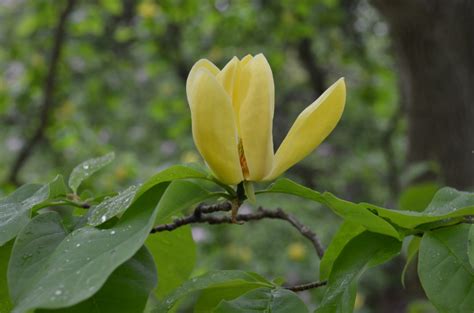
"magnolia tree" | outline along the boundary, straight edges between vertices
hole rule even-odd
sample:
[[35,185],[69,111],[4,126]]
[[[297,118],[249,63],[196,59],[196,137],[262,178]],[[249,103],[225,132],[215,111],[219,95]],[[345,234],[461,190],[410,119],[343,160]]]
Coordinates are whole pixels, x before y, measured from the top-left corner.
[[[399,254],[404,240],[409,241],[407,264],[418,254],[418,275],[427,296],[440,313],[464,313],[474,312],[474,230],[471,225],[474,212],[474,194],[446,187],[437,192],[429,205],[422,211],[392,210],[368,203],[352,203],[327,192],[321,193],[284,178],[279,178],[286,170],[309,154],[329,135],[341,117],[345,102],[345,83],[341,78],[300,114],[275,154],[273,150],[272,127],[274,104],[274,87],[271,68],[263,55],[232,59],[221,71],[208,60],[199,60],[192,69],[187,80],[187,94],[192,116],[193,137],[197,148],[210,170],[194,165],[174,165],[158,173],[140,185],[104,195],[81,192],[80,183],[113,160],[113,153],[83,162],[72,171],[66,184],[60,175],[48,184],[25,184],[0,202],[0,240],[1,264],[8,265],[7,282],[0,282],[0,304],[5,312],[23,313],[28,312],[175,312],[188,296],[195,294],[194,312],[310,312],[296,293],[313,288],[324,288],[324,295],[314,312],[320,313],[353,312],[358,279],[367,268],[381,265]],[[191,278],[192,268],[185,263],[194,244],[190,235],[190,224],[199,223],[236,225],[263,219],[278,219],[286,222],[311,242],[320,258],[319,280],[291,286],[280,280],[271,280],[256,273],[233,270],[216,270]],[[343,222],[326,249],[314,231],[283,209],[267,209],[259,206],[259,195],[277,193],[296,196],[322,204],[342,218]],[[238,213],[239,208],[246,200],[256,208],[253,213]],[[267,188],[255,191],[253,182],[267,182]]]

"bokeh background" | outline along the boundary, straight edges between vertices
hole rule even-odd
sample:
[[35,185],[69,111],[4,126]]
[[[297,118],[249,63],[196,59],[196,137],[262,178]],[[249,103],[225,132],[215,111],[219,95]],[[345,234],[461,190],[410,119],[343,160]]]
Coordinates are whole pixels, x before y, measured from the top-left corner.
[[[470,1],[384,0],[284,0],[280,1],[260,0],[86,0],[0,0],[0,197],[22,183],[31,181],[46,182],[59,173],[67,175],[75,165],[86,159],[114,150],[117,157],[114,163],[86,183],[88,188],[101,192],[116,191],[141,181],[168,165],[184,162],[202,162],[192,143],[190,116],[185,93],[185,82],[189,69],[199,58],[207,58],[221,67],[234,56],[264,53],[271,64],[275,80],[276,108],[274,127],[275,148],[279,145],[297,115],[339,77],[345,77],[348,90],[346,109],[339,125],[318,150],[288,172],[287,176],[316,190],[329,191],[352,201],[364,201],[399,209],[422,209],[439,186],[446,185],[471,190],[474,182],[474,6]],[[290,283],[300,283],[318,279],[318,259],[310,244],[287,225],[277,221],[264,221],[242,226],[195,226],[192,233],[199,246],[196,274],[211,269],[242,269],[255,271],[272,278],[282,277]],[[362,280],[356,303],[357,313],[393,312],[426,313],[435,312],[426,301],[417,279],[415,266],[409,267],[406,288],[401,287],[400,276],[405,259],[403,255],[382,268],[368,271]],[[270,208],[282,207],[299,217],[320,235],[326,246],[341,221],[326,208],[290,197],[265,196],[260,202]],[[317,305],[321,290],[302,292],[301,297],[312,307]]]

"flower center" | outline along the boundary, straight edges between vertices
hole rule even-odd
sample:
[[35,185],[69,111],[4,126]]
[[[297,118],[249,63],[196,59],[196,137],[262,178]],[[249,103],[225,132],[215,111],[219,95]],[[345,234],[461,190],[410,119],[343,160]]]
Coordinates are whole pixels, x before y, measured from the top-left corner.
[[247,163],[244,152],[242,141],[243,140],[239,139],[238,148],[240,164],[242,169],[242,171],[244,178],[247,178],[249,175],[249,171]]

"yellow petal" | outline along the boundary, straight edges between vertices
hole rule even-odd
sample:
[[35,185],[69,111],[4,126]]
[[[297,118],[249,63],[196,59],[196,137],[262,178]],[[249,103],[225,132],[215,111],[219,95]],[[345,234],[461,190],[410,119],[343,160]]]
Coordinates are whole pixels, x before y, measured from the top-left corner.
[[338,123],[344,109],[346,96],[345,83],[343,78],[341,78],[324,92],[321,96],[301,113],[296,120],[277,151],[274,161],[274,166],[270,174],[264,180],[270,180],[275,179],[289,168],[304,158],[310,153],[328,136]]
[[[234,82],[234,86],[233,101],[234,111],[237,115],[237,121],[239,120],[238,114],[239,114],[241,104],[246,93],[240,91],[242,90],[247,90],[249,85],[249,81],[241,79],[243,71],[246,65],[254,58],[249,54],[240,60],[239,65],[237,69],[235,78]],[[237,123],[237,127],[240,127],[238,121]]]
[[187,89],[188,99],[191,110],[193,138],[198,150],[218,179],[227,184],[236,184],[243,180],[238,151],[238,141],[233,109],[230,98],[211,71],[203,67],[197,70],[193,75],[193,80]]
[[240,105],[239,123],[243,149],[249,173],[247,180],[258,181],[267,176],[272,168],[273,162],[273,147],[272,128],[274,108],[274,84],[271,69],[265,57],[261,53],[248,62],[248,63],[242,70],[240,79],[241,85],[239,92],[243,97],[242,103]]
[[[186,88],[188,96],[189,94],[189,90],[195,79],[197,73],[199,69],[205,68],[206,69],[214,75],[217,75],[219,72],[219,68],[216,67],[213,63],[206,59],[201,59],[195,63],[191,70],[189,74],[186,83]],[[189,103],[189,99],[188,97],[188,101]]]
[[239,61],[237,57],[233,57],[226,65],[216,76],[217,80],[219,81],[226,91],[232,100],[233,95],[234,85],[234,83],[236,74],[239,63]]

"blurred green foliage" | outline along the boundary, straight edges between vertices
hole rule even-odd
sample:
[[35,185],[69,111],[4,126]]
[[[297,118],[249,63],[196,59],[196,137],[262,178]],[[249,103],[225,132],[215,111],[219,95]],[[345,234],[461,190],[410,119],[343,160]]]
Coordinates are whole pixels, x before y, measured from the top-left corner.
[[[276,96],[275,143],[279,144],[299,112],[317,98],[322,90],[343,75],[349,88],[346,110],[338,127],[319,149],[287,174],[304,184],[322,191],[328,190],[355,201],[368,201],[392,207],[397,203],[397,187],[405,154],[404,121],[393,119],[399,109],[396,82],[386,25],[366,1],[325,0],[280,1],[182,0],[99,0],[78,2],[67,21],[66,36],[57,74],[52,108],[45,138],[35,149],[19,175],[20,181],[48,181],[58,173],[67,173],[80,161],[112,151],[116,152],[116,162],[84,185],[105,192],[120,190],[133,183],[141,182],[160,169],[174,163],[201,161],[192,142],[190,117],[185,94],[185,82],[188,70],[200,58],[207,58],[222,67],[231,57],[264,52],[274,72]],[[0,68],[4,69],[0,81],[0,141],[4,147],[0,156],[0,197],[14,188],[5,180],[19,151],[37,127],[57,21],[63,9],[63,2],[43,0],[0,0]],[[194,237],[200,244],[198,272],[211,268],[252,270],[271,277],[283,276],[291,283],[317,279],[317,258],[310,244],[285,225],[274,220],[238,227],[194,227]],[[327,245],[339,220],[323,208],[287,197],[267,196],[262,204],[274,207],[278,205],[297,215],[320,234]],[[301,294],[306,303],[314,303],[321,295],[319,290]],[[357,299],[360,307],[371,296],[360,294]],[[390,285],[391,278],[380,282],[382,288]],[[371,294],[378,291],[361,288]]]

